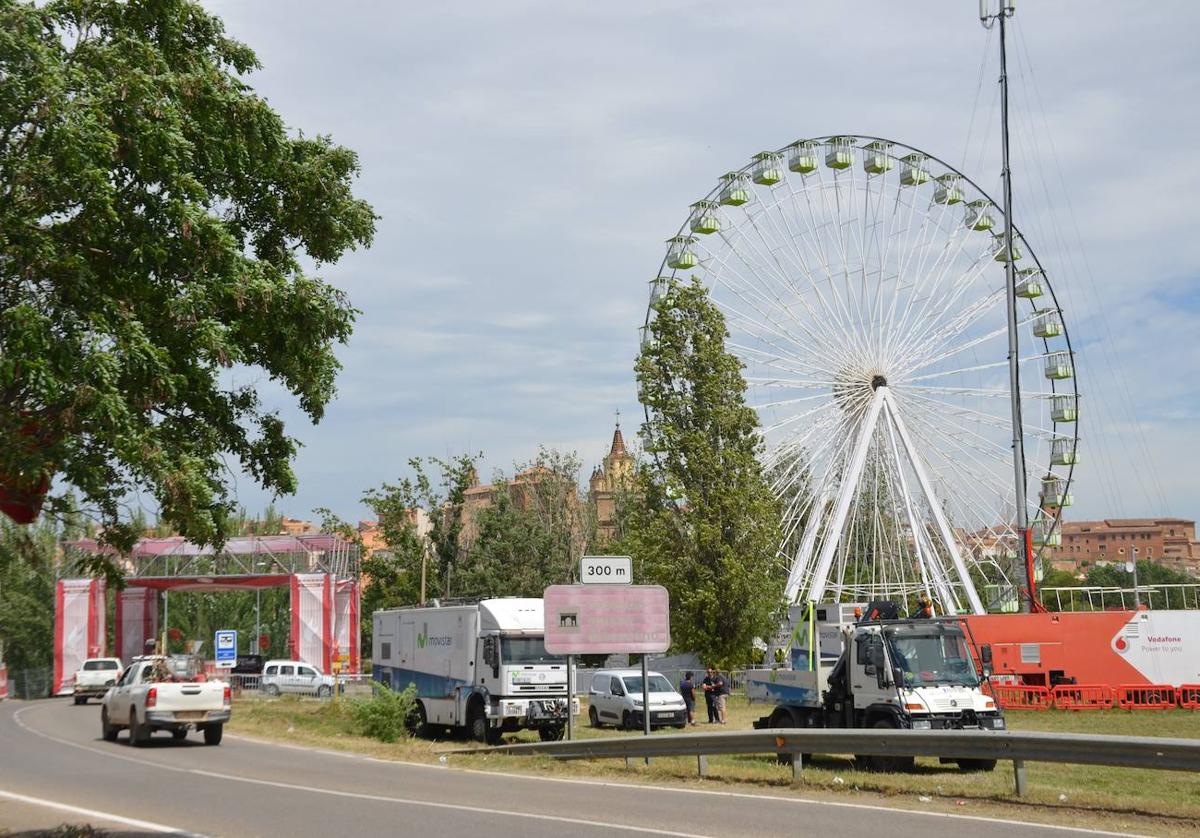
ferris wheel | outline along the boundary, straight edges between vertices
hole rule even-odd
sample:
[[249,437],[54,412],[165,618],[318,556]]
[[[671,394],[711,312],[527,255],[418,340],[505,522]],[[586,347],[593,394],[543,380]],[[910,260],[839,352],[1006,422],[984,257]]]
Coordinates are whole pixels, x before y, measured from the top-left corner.
[[[1014,609],[1022,559],[1017,536],[1006,316],[1006,261],[1001,209],[966,176],[928,154],[886,139],[841,135],[815,138],[757,154],[746,166],[722,176],[667,244],[667,253],[652,287],[643,340],[650,334],[656,305],[680,282],[699,277],[727,321],[727,348],[743,362],[748,402],[759,414],[765,449],[764,467],[783,508],[781,561],[788,570],[787,601],[900,599],[929,594],[941,614]],[[1052,286],[1026,240],[1014,229],[1013,244],[1019,331],[1020,410],[1029,480],[1042,488],[1027,495],[1035,553],[1058,543],[1058,512],[1071,502],[1070,487],[1077,456],[1077,393],[1071,341]]]

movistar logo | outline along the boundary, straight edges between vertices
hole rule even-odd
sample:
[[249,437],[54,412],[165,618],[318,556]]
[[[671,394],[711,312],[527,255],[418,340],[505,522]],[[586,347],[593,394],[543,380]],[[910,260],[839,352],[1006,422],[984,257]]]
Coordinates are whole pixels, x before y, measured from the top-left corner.
[[418,648],[423,649],[428,645],[439,646],[448,646],[452,645],[452,637],[448,635],[433,636],[429,636],[428,629],[428,624],[424,623],[421,631],[417,636],[417,642]]

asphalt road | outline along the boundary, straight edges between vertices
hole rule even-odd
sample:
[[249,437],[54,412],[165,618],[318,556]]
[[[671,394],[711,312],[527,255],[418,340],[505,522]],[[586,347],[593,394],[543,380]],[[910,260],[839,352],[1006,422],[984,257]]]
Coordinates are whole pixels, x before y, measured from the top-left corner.
[[968,833],[974,838],[1011,838],[1012,834],[1079,837],[1081,831],[942,814],[908,812],[842,802],[835,803],[722,791],[541,778],[400,763],[226,737],[219,747],[206,747],[195,733],[181,744],[157,733],[148,748],[133,749],[123,733],[116,744],[99,738],[99,708],[94,703],[79,708],[64,700],[0,703],[0,831],[40,828],[67,822],[87,822],[123,835],[174,831],[215,836],[346,836],[370,834],[508,836],[547,838],[628,835],[725,836],[752,833],[755,837],[853,834],[927,837],[938,832]]

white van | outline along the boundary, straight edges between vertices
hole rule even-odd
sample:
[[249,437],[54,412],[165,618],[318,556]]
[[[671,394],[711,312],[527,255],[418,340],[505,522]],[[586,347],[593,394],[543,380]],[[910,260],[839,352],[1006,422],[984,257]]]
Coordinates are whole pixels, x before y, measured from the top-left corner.
[[[614,669],[595,672],[589,690],[589,720],[593,728],[606,724],[627,729],[643,728],[643,683],[640,669]],[[672,726],[683,729],[687,723],[686,705],[682,697],[664,676],[656,672],[648,672],[648,678],[651,727]]]
[[269,695],[274,696],[287,693],[315,696],[323,698],[331,696],[335,686],[335,679],[331,676],[322,674],[312,666],[301,661],[285,660],[271,660],[264,664],[260,682],[260,689]]

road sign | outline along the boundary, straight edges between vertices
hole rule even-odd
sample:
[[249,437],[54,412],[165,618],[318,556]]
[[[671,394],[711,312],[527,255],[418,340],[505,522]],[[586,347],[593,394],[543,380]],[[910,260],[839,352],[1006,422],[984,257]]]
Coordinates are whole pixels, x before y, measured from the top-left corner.
[[607,584],[632,585],[632,561],[630,556],[583,556],[581,561],[580,582],[584,584]]
[[215,634],[215,659],[217,668],[231,668],[236,664],[237,650],[237,630],[217,630]]
[[562,585],[546,588],[544,595],[544,627],[545,645],[548,652],[555,655],[599,654],[609,653],[662,653],[670,647],[669,600],[667,589],[659,586],[589,585]]

